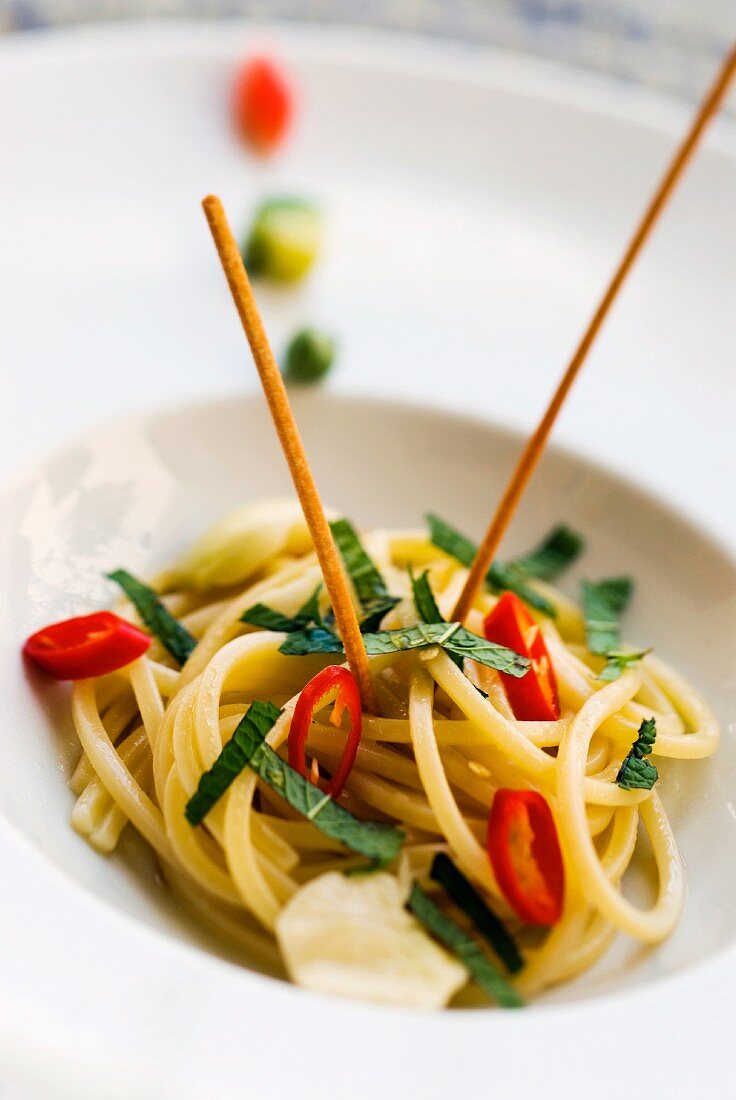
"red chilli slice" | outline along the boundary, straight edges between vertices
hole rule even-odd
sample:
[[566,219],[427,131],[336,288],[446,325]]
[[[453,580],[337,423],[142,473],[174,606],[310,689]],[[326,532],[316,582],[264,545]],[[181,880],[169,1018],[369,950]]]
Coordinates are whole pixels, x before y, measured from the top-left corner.
[[314,713],[319,710],[325,697],[336,688],[337,694],[331,718],[333,724],[339,726],[344,710],[348,711],[350,718],[350,726],[345,747],[337,768],[329,783],[319,783],[320,787],[333,798],[339,796],[353,766],[362,734],[362,712],[360,696],[357,684],[351,672],[346,668],[333,665],[325,668],[310,680],[302,690],[296,705],[291,722],[288,740],[288,757],[290,765],[305,778],[311,779],[306,760],[306,745],[310,727]]
[[76,680],[102,676],[126,666],[146,652],[151,644],[151,637],[132,624],[109,611],[103,611],[73,618],[50,625],[30,636],[23,646],[23,654],[57,680]]
[[256,57],[244,64],[234,82],[232,106],[234,124],[239,136],[261,154],[270,154],[282,143],[291,124],[294,112],[294,94],[288,81],[278,66],[271,60],[265,57]]
[[557,720],[560,714],[559,700],[554,672],[545,643],[538,625],[529,613],[521,599],[511,592],[506,591],[484,621],[484,632],[487,640],[507,647],[531,660],[531,668],[522,678],[500,673],[509,703],[516,719],[524,721]]
[[523,921],[536,925],[554,925],[561,919],[564,896],[564,867],[556,828],[549,805],[542,795],[532,790],[499,789],[495,795],[488,821],[487,850],[498,884],[506,900]]

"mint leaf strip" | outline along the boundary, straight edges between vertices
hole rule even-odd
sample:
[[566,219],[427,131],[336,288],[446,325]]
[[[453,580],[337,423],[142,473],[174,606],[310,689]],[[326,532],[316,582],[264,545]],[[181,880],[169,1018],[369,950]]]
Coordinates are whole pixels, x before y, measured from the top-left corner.
[[345,518],[330,522],[329,525],[346,569],[350,577],[360,604],[365,611],[373,601],[385,601],[390,595],[381,574],[365,550],[352,524]]
[[612,651],[607,654],[607,663],[597,678],[599,681],[610,682],[616,680],[628,668],[637,663],[651,651],[650,649],[633,652],[622,652]]
[[436,514],[427,513],[425,518],[429,527],[430,541],[435,545],[467,567],[471,566],[477,552],[477,545]]
[[311,595],[298,611],[295,617],[295,621],[306,627],[311,621],[317,625],[321,625],[320,611],[319,606],[322,589],[321,581],[315,588]]
[[385,600],[379,600],[373,601],[366,607],[367,613],[361,621],[359,625],[362,633],[377,631],[385,615],[397,605],[400,601],[399,597],[388,596]]
[[408,907],[436,938],[455,954],[483,990],[501,1006],[511,1008],[522,1007],[525,1003],[519,994],[496,969],[479,944],[437,906],[415,882],[409,898]]
[[530,552],[515,559],[512,564],[528,575],[546,581],[551,581],[555,579],[579,557],[584,548],[584,540],[580,534],[565,525],[561,524],[555,527],[542,541],[537,547]]
[[300,656],[315,653],[343,653],[343,645],[339,637],[331,631],[323,627],[312,627],[290,633],[286,639],[279,648],[280,652],[286,655],[295,655]]
[[197,790],[185,807],[185,817],[192,826],[199,824],[249,762],[254,745],[262,742],[281,714],[280,709],[270,702],[254,701],[236,728],[230,741],[226,744],[212,767],[200,777]]
[[620,641],[620,617],[628,605],[634,586],[632,578],[627,576],[620,576],[592,582],[586,580],[582,581],[582,603],[588,649],[594,654],[605,655],[618,648]]
[[428,579],[429,570],[425,570],[419,577],[414,577],[413,570],[409,569],[414,601],[418,616],[425,623],[439,623],[445,621],[439,610]]
[[320,583],[309,598],[293,617],[287,616],[264,604],[259,603],[246,610],[241,617],[241,621],[268,630],[289,633],[303,629],[313,622],[319,625],[320,621],[319,610],[319,599],[322,587]]
[[[551,617],[556,617],[555,608],[547,599],[537,593],[525,583],[526,575],[521,567],[513,562],[506,564],[493,562],[486,576],[486,583],[492,591],[505,590],[512,591],[533,608]],[[478,552],[476,545],[445,521],[434,514],[427,514],[425,518],[429,526],[430,539],[433,544],[469,568]]]
[[303,629],[306,624],[299,621],[297,617],[291,618],[262,603],[258,603],[245,611],[241,617],[241,621],[265,630],[288,633]]
[[[517,677],[525,675],[530,665],[529,661],[511,650],[488,641],[472,633],[457,623],[421,623],[408,628],[364,634],[363,639],[368,656],[385,655],[438,645],[452,656],[467,657],[487,666]],[[322,628],[315,628],[290,634],[280,647],[280,652],[289,655],[304,655],[310,653],[332,653],[343,652],[342,642],[337,636]]]
[[655,718],[643,720],[638,732],[638,736],[624,760],[617,775],[616,781],[620,788],[627,790],[638,789],[651,790],[658,778],[658,769],[645,759],[651,752],[656,739],[656,727]]
[[[412,586],[414,601],[418,616],[424,623],[437,623],[446,621],[440,612],[438,607],[428,579],[429,569],[416,579],[411,567],[409,571]],[[449,653],[450,657],[458,667],[463,668],[463,658],[456,653]]]
[[402,847],[405,837],[402,831],[389,824],[360,821],[291,767],[265,742],[265,738],[282,712],[273,703],[254,701],[210,770],[201,776],[197,791],[186,805],[185,816],[192,826],[199,824],[237,776],[248,765],[298,812],[302,814],[326,835],[367,858],[376,869],[391,863]]
[[519,678],[525,675],[530,666],[529,660],[509,649],[483,639],[460,625],[458,629],[447,641],[437,641],[450,656],[466,657],[486,666]]
[[364,615],[360,627],[362,632],[377,630],[384,616],[399,602],[399,598],[390,596],[383,576],[365,550],[353,525],[345,518],[330,522],[330,528],[346,569],[350,577]]
[[524,962],[515,941],[501,920],[495,915],[475,888],[449,857],[444,853],[439,853],[435,856],[430,872],[430,877],[441,884],[455,904],[467,914],[480,934],[484,937],[510,972],[515,974],[523,967]]
[[372,869],[384,868],[397,856],[405,840],[405,833],[391,825],[378,822],[363,822],[356,818],[316,786],[304,778],[284,761],[267,745],[263,744],[259,750],[254,752],[249,762],[260,778],[285,799],[292,808],[306,817],[322,832],[351,850],[368,858]]
[[133,604],[141,619],[148,629],[181,665],[185,663],[197,644],[196,640],[185,627],[174,618],[167,610],[154,589],[135,578],[125,570],[119,569],[108,574],[108,578],[118,584]]

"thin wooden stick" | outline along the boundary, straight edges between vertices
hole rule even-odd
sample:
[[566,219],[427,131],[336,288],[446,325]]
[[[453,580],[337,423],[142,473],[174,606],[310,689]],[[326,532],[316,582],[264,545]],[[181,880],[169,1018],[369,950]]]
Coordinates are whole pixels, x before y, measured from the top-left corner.
[[221,201],[213,194],[203,200],[203,208],[241,321],[258,371],[268,405],[313,541],[349,665],[358,683],[364,709],[376,715],[380,712],[367,656],[347,581],[297,426],[281,374],[270,347],[239,250],[228,224]]
[[539,424],[527,443],[482,541],[452,615],[453,621],[462,621],[468,613],[492,563],[502,539],[542,453],[560,410],[623,283],[690,160],[707,125],[718,109],[736,72],[736,45],[734,45],[724,61],[717,77],[698,110],[688,132],[674,156],[638,226]]

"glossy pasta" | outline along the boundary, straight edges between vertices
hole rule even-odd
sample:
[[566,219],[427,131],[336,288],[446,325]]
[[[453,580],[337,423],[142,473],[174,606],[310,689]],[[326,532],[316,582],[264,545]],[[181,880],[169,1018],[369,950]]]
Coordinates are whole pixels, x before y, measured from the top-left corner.
[[[460,669],[439,646],[371,658],[382,716],[364,715],[361,744],[340,802],[359,819],[396,822],[407,837],[396,873],[425,883],[435,853],[446,852],[520,940],[525,962],[515,984],[525,997],[571,979],[595,963],[619,932],[648,944],[663,940],[675,929],[685,900],[684,873],[676,841],[658,790],[624,790],[616,776],[644,718],[656,718],[655,758],[696,760],[715,752],[720,731],[713,713],[698,693],[660,658],[649,654],[609,684],[597,679],[603,661],[587,651],[579,607],[547,583],[531,582],[554,605],[556,617],[537,617],[557,679],[562,715],[557,721],[516,721],[497,672],[469,661]],[[159,644],[120,672],[74,685],[73,714],[82,753],[70,784],[77,797],[71,823],[99,852],[112,852],[129,822],[155,851],[164,879],[205,925],[271,970],[281,967],[275,935],[280,914],[304,884],[326,874],[360,867],[361,859],[294,812],[246,766],[207,816],[206,827],[191,827],[184,809],[254,699],[269,699],[284,709],[267,740],[276,750],[285,745],[298,694],[313,675],[336,659],[322,654],[287,656],[278,651],[286,635],[247,626],[239,618],[258,601],[293,616],[321,580],[315,557],[303,539],[269,545],[266,536],[246,581],[236,584],[237,568],[222,577],[179,569],[157,580],[168,607],[198,641],[188,661],[178,669]],[[552,810],[564,861],[565,894],[563,918],[545,934],[527,934],[500,891],[486,849],[486,823],[495,792],[500,787],[539,790]],[[400,603],[386,615],[381,628],[406,627],[416,621],[407,565],[426,567],[440,612],[448,618],[468,571],[415,531],[380,530],[362,535],[364,545]],[[648,834],[658,874],[657,898],[649,910],[635,907],[621,888],[642,829]],[[308,750],[328,775],[341,756],[344,733],[332,726],[324,709],[311,725]],[[478,634],[497,597],[483,591],[465,624]],[[134,619],[132,606],[122,603],[119,614]]]

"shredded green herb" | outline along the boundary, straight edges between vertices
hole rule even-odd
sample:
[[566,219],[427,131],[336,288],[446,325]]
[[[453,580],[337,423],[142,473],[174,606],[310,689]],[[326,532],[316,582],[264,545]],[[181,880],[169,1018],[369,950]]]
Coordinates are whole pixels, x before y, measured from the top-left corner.
[[488,942],[510,973],[516,973],[523,967],[524,962],[514,939],[503,923],[492,911],[472,884],[446,854],[438,852],[433,861],[429,877],[441,884],[455,904],[466,913],[478,931]]
[[[319,602],[322,585],[320,584],[306,603],[291,618],[266,605],[259,603],[246,610],[241,617],[241,621],[267,630],[290,633],[324,629],[331,637],[322,639],[328,647],[325,652],[340,651],[335,649],[333,642],[335,621],[333,612],[329,609],[322,618],[319,608]],[[384,617],[400,600],[396,597],[388,597],[383,601],[374,601],[370,612],[360,622],[360,632],[376,631]]]
[[394,608],[400,601],[400,598],[391,596],[382,601],[378,599],[370,605],[366,615],[360,622],[360,629],[362,633],[373,632],[377,630],[386,614]]
[[348,519],[342,518],[329,523],[338,550],[351,580],[365,617],[361,625],[361,631],[375,630],[379,626],[383,616],[398,603],[399,599],[390,595],[383,576],[365,550],[355,529]]
[[[513,562],[507,564],[493,563],[486,576],[486,583],[492,591],[511,590],[533,608],[551,617],[556,617],[556,611],[550,601],[533,590],[526,582],[527,575],[517,563]],[[478,549],[473,542],[441,518],[433,514],[427,514],[425,518],[429,526],[430,539],[433,544],[468,567],[472,564]]]
[[[525,675],[529,667],[529,661],[508,648],[496,645],[474,634],[459,624],[419,624],[408,631],[390,631],[372,635],[366,643],[368,654],[388,653],[393,649],[420,648],[424,639],[424,644],[438,644],[452,657],[473,659],[479,663],[517,677]],[[443,627],[448,629],[442,633]]]
[[[425,623],[440,623],[446,621],[439,610],[428,579],[429,569],[417,578],[410,568],[409,572],[412,586],[414,602],[419,618]],[[463,657],[450,651],[449,656],[458,667],[463,668]]]
[[258,603],[245,611],[241,617],[241,621],[265,630],[288,633],[303,629],[307,625],[296,617],[289,617],[262,603]]
[[429,527],[430,541],[437,547],[456,559],[467,568],[471,566],[477,552],[477,545],[440,517],[432,513],[427,513],[425,518]]
[[311,623],[320,624],[319,609],[319,599],[322,587],[320,583],[309,598],[293,617],[287,616],[264,604],[259,603],[246,610],[241,617],[241,621],[268,630],[289,633],[303,629]]
[[286,800],[291,807],[306,817],[322,832],[351,850],[368,858],[372,869],[378,869],[391,863],[403,846],[405,835],[402,831],[389,824],[361,821],[293,769],[265,744],[262,750],[252,757],[250,765],[264,781]]
[[352,582],[359,601],[364,608],[375,600],[385,600],[390,595],[383,577],[365,550],[352,524],[344,518],[330,522],[330,528],[343,561]]
[[424,623],[440,623],[445,621],[439,610],[428,579],[429,570],[425,570],[419,577],[415,577],[413,570],[409,570],[415,606],[418,615]]
[[298,621],[304,625],[313,622],[318,625],[321,625],[320,610],[320,598],[322,590],[322,583],[320,582],[315,588],[310,596],[298,611],[296,617]]
[[324,627],[308,627],[307,629],[291,632],[279,648],[281,654],[301,656],[316,653],[343,653],[343,645],[341,639],[332,631]]
[[185,807],[185,815],[189,823],[194,826],[199,824],[249,762],[249,755],[256,740],[262,742],[281,714],[280,709],[270,702],[254,701],[236,728],[230,741],[226,744],[212,767],[201,776],[197,790]]
[[632,578],[627,576],[619,576],[595,582],[582,581],[582,601],[588,649],[595,654],[604,655],[617,650],[620,644],[620,625],[619,618],[626,608],[632,595],[634,584]]
[[[429,624],[421,623],[408,628],[364,634],[363,638],[367,654],[373,656],[389,654],[438,645],[451,655],[457,655],[462,658],[467,657],[487,666],[517,677],[525,676],[530,664],[527,659],[506,648],[487,641],[469,631],[460,624],[442,622]],[[311,653],[335,653],[343,651],[342,643],[336,635],[322,628],[317,628],[291,633],[280,647],[280,652],[290,655],[303,655]]]
[[407,906],[436,938],[455,954],[478,984],[490,997],[503,1007],[514,1008],[524,1006],[524,1000],[499,972],[474,938],[469,935],[433,902],[419,885],[414,883]]
[[158,595],[151,587],[138,580],[125,570],[119,569],[106,575],[119,585],[133,604],[144,624],[178,662],[183,665],[197,645],[196,640],[185,627],[174,618],[165,607]]
[[638,732],[638,736],[624,760],[618,773],[616,780],[618,786],[626,790],[639,789],[651,790],[658,778],[658,769],[645,758],[651,754],[656,738],[656,727],[655,718],[643,720]]
[[197,791],[188,804],[185,813],[188,821],[193,825],[200,823],[234,779],[247,765],[294,809],[302,814],[326,835],[369,859],[371,870],[390,864],[402,847],[405,837],[402,831],[389,824],[360,821],[281,759],[265,741],[265,737],[282,712],[273,704],[255,700],[211,769],[201,777]]
[[526,575],[547,581],[554,580],[579,557],[584,548],[584,540],[580,534],[562,523],[555,527],[534,550],[515,559],[512,564],[523,571]]
[[457,623],[436,623],[432,624],[418,624],[409,628],[363,635],[369,656],[418,648],[436,644],[451,654],[469,658],[495,669],[517,677],[523,676],[529,668],[529,661],[506,647],[499,646],[476,635]]
[[650,649],[633,652],[612,651],[607,654],[607,662],[604,668],[598,676],[597,680],[608,682],[616,680],[629,667],[637,663],[651,651]]

